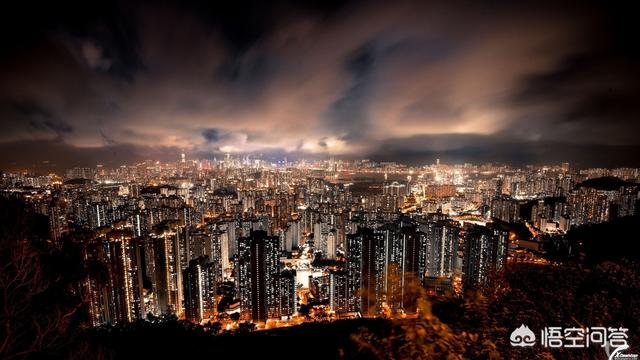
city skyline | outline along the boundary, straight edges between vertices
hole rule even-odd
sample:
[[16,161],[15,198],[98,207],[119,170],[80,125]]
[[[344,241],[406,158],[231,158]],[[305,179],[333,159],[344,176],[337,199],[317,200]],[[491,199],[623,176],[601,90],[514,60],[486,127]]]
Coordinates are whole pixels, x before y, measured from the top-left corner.
[[359,317],[416,316],[418,294],[425,291],[435,297],[451,293],[460,298],[466,291],[491,285],[493,277],[507,267],[528,264],[544,267],[579,256],[575,248],[563,244],[582,228],[637,218],[640,168],[575,169],[568,163],[518,168],[494,164],[446,164],[438,160],[429,166],[409,167],[393,163],[325,161],[272,164],[266,161],[228,155],[217,161],[195,161],[183,154],[173,162],[145,161],[134,166],[69,168],[62,176],[9,172],[0,173],[2,197],[20,199],[33,211],[47,217],[50,243],[56,247],[88,232],[91,241],[75,243],[82,247],[85,261],[101,264],[109,275],[107,283],[102,277],[90,274],[81,291],[86,294],[91,323],[95,326],[135,321],[147,317],[171,315],[199,325],[216,320],[227,332],[249,323],[262,330],[326,319],[354,319]]
[[315,3],[219,4],[164,2],[160,4],[99,2],[96,9],[74,2],[52,5],[19,5],[3,17],[3,48],[0,59],[0,168],[38,167],[44,160],[59,167],[130,164],[146,159],[168,161],[184,150],[194,158],[211,158],[229,153],[261,155],[268,159],[368,158],[417,165],[433,162],[436,157],[446,162],[498,162],[516,165],[569,162],[578,166],[638,166],[637,78],[638,46],[631,35],[632,19],[628,8],[598,4],[486,4],[398,2],[334,2]]
[[610,176],[624,178],[628,173],[635,174],[639,168],[628,166],[577,166],[568,162],[539,162],[524,164],[514,164],[507,162],[458,162],[448,163],[439,158],[415,164],[399,161],[376,161],[365,158],[307,158],[290,158],[286,154],[281,157],[259,154],[221,154],[220,158],[213,156],[209,158],[190,158],[182,151],[177,158],[164,161],[156,159],[146,159],[135,162],[115,163],[107,160],[85,165],[72,165],[65,167],[46,161],[28,166],[0,168],[0,174],[7,176],[19,175],[34,178],[61,179],[108,179],[113,175],[112,183],[138,181],[134,178],[118,178],[121,172],[125,174],[131,171],[135,172],[145,168],[156,168],[162,171],[174,171],[164,175],[163,181],[170,182],[185,175],[180,170],[187,164],[191,167],[197,167],[198,171],[205,173],[222,169],[242,169],[294,171],[303,170],[312,170],[331,171],[335,179],[345,178],[369,173],[383,175],[386,183],[388,174],[392,174],[394,179],[405,181],[404,175],[420,174],[425,171],[432,171],[439,168],[448,171],[483,171],[487,174],[500,174],[504,172],[537,172],[569,171],[592,177],[596,174],[602,177]]

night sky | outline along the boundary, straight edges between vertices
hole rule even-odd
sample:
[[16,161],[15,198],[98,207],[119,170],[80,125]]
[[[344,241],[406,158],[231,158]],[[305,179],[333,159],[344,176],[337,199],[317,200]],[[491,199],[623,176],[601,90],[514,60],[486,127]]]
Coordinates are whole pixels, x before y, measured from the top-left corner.
[[501,162],[519,165],[569,161],[578,166],[640,166],[640,60],[636,11],[614,2],[547,4],[503,1],[432,4],[425,2],[288,2],[246,1],[181,3],[161,2],[24,2],[18,7],[4,7],[0,17],[0,169],[33,166],[46,160],[59,166],[133,163],[144,159],[177,160],[182,149],[192,158],[212,158],[227,153],[249,153],[268,159],[329,158],[389,160],[412,164],[433,163],[437,157],[447,162]]

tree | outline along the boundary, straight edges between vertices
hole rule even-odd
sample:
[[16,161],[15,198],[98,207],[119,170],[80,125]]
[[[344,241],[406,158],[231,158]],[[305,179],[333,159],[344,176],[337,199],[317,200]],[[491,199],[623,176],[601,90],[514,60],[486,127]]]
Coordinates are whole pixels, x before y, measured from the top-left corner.
[[204,327],[205,330],[214,335],[218,334],[221,330],[222,328],[222,324],[219,322],[208,322]]
[[[426,291],[415,274],[409,273],[404,274],[404,284],[401,285],[402,274],[392,270],[389,282],[397,286],[390,286],[386,294],[386,298],[391,300],[391,304],[398,310],[400,305],[411,312],[415,312],[417,317],[408,319],[397,318],[391,321],[390,329],[376,332],[369,329],[363,329],[351,337],[359,346],[360,351],[368,354],[377,359],[442,359],[485,358],[499,358],[495,345],[487,336],[483,336],[477,331],[455,331],[448,325],[440,320],[432,311],[432,304],[427,295]],[[392,315],[399,315],[397,311]]]
[[38,216],[26,210],[23,204],[14,200],[9,200],[2,198],[0,206],[3,210],[0,214],[0,338],[0,358],[7,359],[20,358],[42,354],[58,353],[74,340],[74,335],[86,325],[86,309],[84,300],[78,290],[84,274],[79,248],[68,241],[63,241],[61,246],[54,245],[41,234],[37,233],[37,227],[27,227],[38,221]]
[[243,323],[239,323],[238,326],[237,332],[242,334],[244,333],[248,333],[254,331],[256,328],[256,324],[255,324],[251,322],[241,322]]

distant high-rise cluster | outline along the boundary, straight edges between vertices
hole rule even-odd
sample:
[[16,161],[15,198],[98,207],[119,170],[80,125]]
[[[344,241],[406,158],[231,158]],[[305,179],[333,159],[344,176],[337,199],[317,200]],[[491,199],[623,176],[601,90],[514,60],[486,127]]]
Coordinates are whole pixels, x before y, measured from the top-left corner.
[[639,169],[591,169],[573,173],[569,165],[516,168],[499,165],[448,165],[441,162],[423,167],[409,167],[399,164],[341,160],[272,164],[260,160],[227,156],[222,160],[191,160],[183,152],[174,163],[147,162],[113,169],[80,167],[64,171],[64,176],[23,173],[1,173],[2,196],[20,197],[38,212],[48,217],[50,238],[52,242],[74,241],[80,244],[90,269],[90,278],[78,289],[86,295],[94,324],[125,322],[169,313],[193,322],[227,321],[229,328],[239,321],[282,322],[318,317],[376,316],[387,313],[411,313],[417,310],[417,296],[451,293],[460,296],[465,290],[486,285],[511,262],[544,254],[548,245],[574,227],[639,214]]

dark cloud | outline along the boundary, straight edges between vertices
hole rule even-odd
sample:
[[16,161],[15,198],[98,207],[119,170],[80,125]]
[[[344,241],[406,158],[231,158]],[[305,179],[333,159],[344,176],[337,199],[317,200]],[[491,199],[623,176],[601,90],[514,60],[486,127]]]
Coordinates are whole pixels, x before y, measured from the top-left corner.
[[[370,94],[371,78],[374,73],[376,58],[377,56],[375,47],[372,43],[367,43],[354,51],[346,60],[344,66],[347,73],[347,76],[351,78],[351,84],[347,90],[332,104],[328,112],[327,116],[329,128],[336,132],[341,137],[349,140],[358,137],[365,136],[365,132],[368,125],[367,102]],[[326,142],[322,142],[321,146],[326,147]]]
[[538,127],[547,131],[546,139],[576,143],[589,143],[613,145],[640,145],[640,139],[632,134],[640,131],[640,123],[636,121],[640,100],[640,72],[638,68],[640,44],[632,38],[633,21],[628,4],[598,3],[584,22],[575,25],[580,27],[585,39],[578,50],[568,53],[544,71],[531,72],[520,77],[520,81],[511,93],[509,108],[522,108],[527,119],[535,118],[541,123]]
[[59,135],[68,134],[74,131],[72,127],[50,111],[34,103],[24,102],[19,102],[13,104],[17,114],[27,120],[30,126],[37,130],[44,129],[50,130]]
[[[108,144],[99,147],[81,148],[66,144],[58,140],[40,141],[23,141],[0,143],[0,162],[4,168],[13,169],[21,169],[26,168],[44,171],[62,172],[66,168],[77,166],[94,166],[98,164],[115,167],[125,164],[134,163],[146,160],[176,161],[179,157],[180,149],[169,147],[149,147],[126,144]],[[20,154],[19,158],[15,154]]]
[[[59,139],[73,133],[73,127],[61,118],[51,110],[40,104],[36,101],[15,101],[3,105],[0,111],[1,118],[11,118],[18,122],[22,129],[34,133],[52,135]],[[11,134],[15,130],[15,123],[5,122],[0,122],[0,128],[3,132]]]
[[203,130],[202,135],[205,139],[207,142],[212,143],[217,142],[220,138],[220,132],[218,129],[210,128],[211,129],[207,129]]
[[[571,158],[573,166],[580,168],[606,165],[613,166],[629,166],[640,167],[640,160],[637,155],[640,151],[640,145],[569,144],[565,142],[551,141],[515,141],[500,135],[492,135],[488,136],[444,134],[445,135],[420,136],[398,139],[391,139],[384,142],[376,152],[369,154],[371,158],[380,161],[395,161],[403,158],[408,164],[419,165],[427,163],[434,163],[436,158],[445,163],[472,163],[491,162],[518,165],[528,164],[539,165],[563,162]],[[425,145],[434,143],[436,148]]]
[[62,159],[56,163],[136,161],[148,155],[163,158],[162,152],[185,148],[191,154],[211,157],[225,152],[294,157],[366,157],[402,161],[430,161],[433,156],[459,160],[528,163],[562,160],[599,165],[635,163],[634,152],[640,146],[638,114],[640,107],[639,45],[634,36],[635,14],[627,5],[583,2],[547,5],[534,2],[475,4],[465,3],[322,1],[125,2],[63,2],[35,4],[26,1],[0,14],[0,145],[9,152],[0,164],[37,164],[38,157]]
[[340,9],[347,2],[343,0],[293,1],[280,1],[240,0],[242,1],[202,1],[180,2],[179,7],[198,13],[213,27],[220,30],[225,43],[234,55],[240,54],[249,50],[283,22],[290,22],[292,17],[309,12],[326,16]]
[[105,133],[103,130],[100,130],[100,134],[105,145],[116,145],[119,143],[116,141]]

